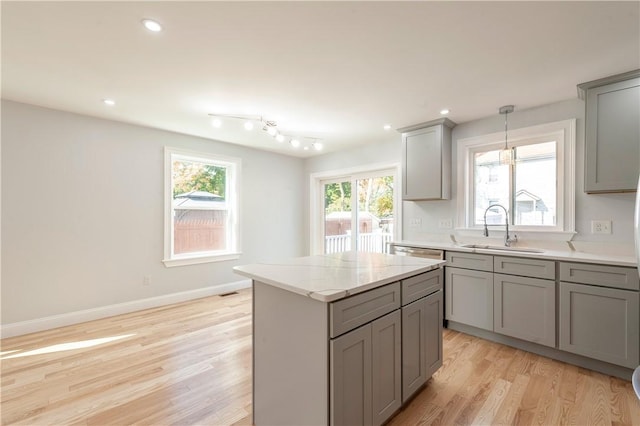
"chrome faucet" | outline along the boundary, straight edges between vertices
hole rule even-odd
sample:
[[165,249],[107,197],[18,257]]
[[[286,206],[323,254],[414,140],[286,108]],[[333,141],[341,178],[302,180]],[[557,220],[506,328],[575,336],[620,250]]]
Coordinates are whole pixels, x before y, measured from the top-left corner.
[[489,237],[488,226],[486,221],[486,217],[488,210],[494,207],[499,207],[503,209],[506,215],[505,220],[506,231],[504,241],[505,246],[508,247],[512,244],[511,243],[517,242],[517,235],[514,233],[512,238],[509,233],[509,214],[506,208],[499,204],[492,204],[485,210],[484,215],[484,227],[483,234],[485,237]]

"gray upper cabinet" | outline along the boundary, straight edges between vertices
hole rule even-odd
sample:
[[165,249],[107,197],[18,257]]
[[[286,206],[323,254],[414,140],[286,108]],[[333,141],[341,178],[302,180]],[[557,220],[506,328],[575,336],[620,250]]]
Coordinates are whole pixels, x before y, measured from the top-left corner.
[[607,192],[623,192],[636,191],[640,166],[640,69],[631,72],[589,82],[578,85],[580,95],[586,102],[585,131],[585,193]]
[[444,118],[403,128],[397,130],[402,133],[402,172],[403,200],[432,200],[449,199],[451,191],[451,129],[456,125],[451,120]]

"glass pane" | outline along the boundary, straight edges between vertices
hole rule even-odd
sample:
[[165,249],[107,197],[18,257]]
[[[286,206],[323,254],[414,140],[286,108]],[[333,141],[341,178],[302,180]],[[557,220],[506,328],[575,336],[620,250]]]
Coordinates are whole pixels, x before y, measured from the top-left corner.
[[488,207],[497,203],[509,210],[509,166],[500,164],[499,159],[499,150],[493,151],[474,153],[474,203],[475,207],[474,216],[474,223],[477,225],[483,225],[486,212],[486,224],[504,224],[506,220],[505,211],[499,208],[491,209]]
[[323,184],[324,202],[324,253],[334,253],[347,251],[351,250],[351,181],[345,181],[341,182]]
[[385,252],[387,243],[393,240],[394,224],[393,197],[393,176],[383,176],[379,177],[363,179],[357,181],[358,189],[358,202],[357,221],[358,225],[357,236],[357,250],[365,252],[377,252],[381,253]]
[[515,157],[516,161],[514,186],[515,192],[515,210],[514,221],[516,225],[556,226],[556,182],[557,178],[556,169],[556,142],[550,142],[528,145],[515,148]]
[[226,227],[228,212],[225,210],[204,210],[174,209],[174,254],[180,254],[200,252],[222,250],[226,249]]
[[173,226],[174,254],[181,254],[225,250],[227,245],[229,227],[226,194],[226,182],[227,168],[196,161],[174,160],[172,164],[173,200]]

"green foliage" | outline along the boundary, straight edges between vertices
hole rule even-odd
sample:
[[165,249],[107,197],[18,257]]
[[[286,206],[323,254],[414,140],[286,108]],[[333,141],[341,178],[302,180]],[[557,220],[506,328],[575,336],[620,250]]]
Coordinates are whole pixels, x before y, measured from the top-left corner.
[[[358,180],[358,205],[359,211],[368,211],[380,219],[393,217],[393,176],[385,176]],[[328,213],[339,211],[351,211],[351,183],[348,181],[344,182],[325,184],[325,212]]]
[[333,183],[325,185],[325,211],[328,213],[339,211],[351,211],[351,182],[341,182],[339,183]]
[[173,180],[174,184],[173,189],[173,196],[192,191],[203,191],[225,197],[226,179],[226,168],[201,163],[184,161],[174,161],[172,166]]

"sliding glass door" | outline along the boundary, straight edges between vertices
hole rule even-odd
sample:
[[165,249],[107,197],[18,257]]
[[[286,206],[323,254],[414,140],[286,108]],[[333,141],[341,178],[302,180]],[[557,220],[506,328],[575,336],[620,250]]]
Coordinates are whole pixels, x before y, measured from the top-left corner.
[[395,225],[395,207],[394,190],[395,170],[389,169],[374,172],[321,180],[320,184],[323,201],[322,208],[322,232],[323,238],[322,245],[324,253],[334,253],[352,250],[370,252],[385,252],[387,243],[393,240]]

